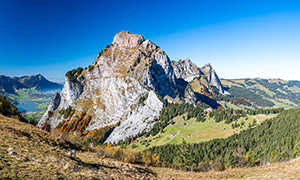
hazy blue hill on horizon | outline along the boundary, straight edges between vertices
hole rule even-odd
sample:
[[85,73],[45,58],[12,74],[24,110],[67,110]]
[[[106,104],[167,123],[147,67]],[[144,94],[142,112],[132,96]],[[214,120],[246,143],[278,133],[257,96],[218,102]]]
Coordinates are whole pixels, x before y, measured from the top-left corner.
[[60,89],[64,86],[58,83],[52,82],[48,80],[43,76],[41,74],[37,74],[35,75],[29,76],[15,77],[11,77],[3,75],[0,75],[0,93],[3,94],[9,93],[10,94],[16,94],[16,90],[23,89],[23,88],[27,89],[30,88],[34,88],[37,90],[42,91],[50,89]]

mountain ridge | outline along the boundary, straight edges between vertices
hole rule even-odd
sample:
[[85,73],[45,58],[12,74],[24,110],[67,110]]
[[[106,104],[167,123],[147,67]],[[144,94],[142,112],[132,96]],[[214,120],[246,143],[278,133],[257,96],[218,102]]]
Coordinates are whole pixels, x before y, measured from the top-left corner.
[[49,81],[43,76],[41,74],[37,74],[35,75],[27,76],[15,77],[11,77],[3,75],[0,75],[0,93],[4,94],[5,93],[9,93],[14,94],[16,93],[15,89],[18,90],[24,88],[35,88],[42,91],[47,89],[56,88],[60,88],[63,86],[59,84]]
[[[117,33],[111,45],[106,46],[98,55],[94,63],[87,68],[80,68],[67,72],[65,85],[59,96],[55,101],[60,103],[52,103],[51,108],[43,116],[38,125],[40,127],[47,122],[53,129],[65,119],[58,111],[65,111],[70,105],[74,113],[67,121],[77,121],[79,116],[83,113],[85,117],[89,117],[90,121],[86,127],[86,130],[90,131],[121,122],[119,127],[114,129],[111,135],[118,136],[122,134],[118,140],[122,140],[127,137],[133,136],[142,131],[148,131],[155,124],[154,119],[158,117],[162,106],[157,106],[159,100],[167,96],[179,100],[194,104],[202,100],[195,95],[189,84],[184,78],[193,77],[201,77],[202,81],[197,81],[209,91],[213,88],[217,88],[217,93],[221,93],[225,92],[217,75],[210,65],[203,67],[204,72],[189,60],[187,59],[180,64],[170,60],[166,53],[157,45],[139,35],[129,33],[125,31]],[[149,111],[154,110],[148,117],[136,115],[144,111],[144,106],[148,107]],[[186,69],[190,69],[190,74],[185,74],[181,73]],[[113,138],[109,137],[111,144],[118,141]],[[132,127],[129,125],[134,122],[138,126]],[[141,102],[141,97],[146,97],[145,102]]]
[[252,78],[254,79],[248,78],[243,78],[239,79],[221,79],[222,83],[228,91],[233,96],[233,100],[238,100],[244,98],[250,102],[254,107],[281,107],[290,108],[299,107],[300,101],[300,81],[291,81],[279,79],[278,78],[272,79]]

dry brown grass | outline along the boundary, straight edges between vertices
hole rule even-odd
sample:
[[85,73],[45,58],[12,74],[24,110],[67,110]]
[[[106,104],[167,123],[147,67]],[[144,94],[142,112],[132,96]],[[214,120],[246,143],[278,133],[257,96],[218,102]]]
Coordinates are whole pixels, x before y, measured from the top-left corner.
[[[0,179],[155,179],[154,174],[146,169],[139,166],[121,162],[105,158],[94,152],[87,151],[85,147],[76,146],[61,139],[53,136],[48,133],[28,124],[23,123],[17,120],[4,117],[0,115]],[[76,149],[77,153],[76,159],[68,157],[67,152],[72,149]],[[8,148],[14,149],[15,153],[9,154]]]
[[[230,169],[220,172],[213,171],[207,172],[189,172],[165,168],[150,167],[148,168],[107,158],[104,156],[94,152],[85,150],[85,148],[71,144],[59,138],[52,136],[47,132],[41,130],[31,125],[23,123],[17,120],[5,117],[0,115],[0,179],[300,179],[300,158],[288,162],[276,163],[259,167],[249,168],[240,168]],[[67,152],[71,149],[77,149],[77,155],[76,159],[68,157]],[[14,148],[15,154],[9,154],[8,148]]]
[[258,167],[246,168],[238,168],[228,169],[224,171],[197,172],[188,172],[179,170],[175,170],[167,168],[151,168],[154,172],[158,174],[158,179],[267,179],[265,180],[274,179],[300,179],[300,158],[287,162],[275,163]]

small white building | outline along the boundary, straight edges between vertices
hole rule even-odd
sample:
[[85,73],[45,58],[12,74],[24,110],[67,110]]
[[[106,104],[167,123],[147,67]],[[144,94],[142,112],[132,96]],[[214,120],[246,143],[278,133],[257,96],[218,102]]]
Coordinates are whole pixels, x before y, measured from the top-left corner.
[[212,112],[213,109],[212,108],[208,108],[203,111],[205,112]]

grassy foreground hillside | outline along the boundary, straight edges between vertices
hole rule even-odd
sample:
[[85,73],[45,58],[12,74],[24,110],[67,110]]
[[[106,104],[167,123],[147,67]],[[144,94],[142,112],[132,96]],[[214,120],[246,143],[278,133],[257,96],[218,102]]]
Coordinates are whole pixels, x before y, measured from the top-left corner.
[[[8,118],[0,115],[0,135],[1,139],[0,144],[0,179],[154,179],[154,173],[142,167],[105,158],[98,153],[85,150],[85,147],[76,146],[51,135],[48,133],[28,124],[19,121],[15,119]],[[77,149],[76,158],[70,158],[67,154],[67,152],[72,149]]]
[[210,179],[258,179],[262,180],[279,179],[300,179],[300,158],[298,158],[287,162],[275,163],[258,167],[246,168],[236,168],[230,169],[223,171],[214,171],[198,173],[196,172],[189,172],[171,169],[165,168],[149,168],[157,174],[157,179],[192,179],[196,180],[201,179],[205,180]]
[[[150,167],[146,168],[141,166],[121,162],[101,156],[95,152],[88,151],[82,147],[71,144],[49,134],[31,125],[0,115],[0,179],[283,179],[300,178],[300,159],[297,159],[282,163],[276,163],[259,167],[251,168],[238,168],[230,169],[220,172],[213,171],[196,173],[197,172],[189,172],[165,168]],[[77,156],[75,159],[68,156],[67,151],[71,149],[77,149]]]

